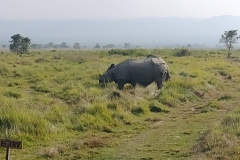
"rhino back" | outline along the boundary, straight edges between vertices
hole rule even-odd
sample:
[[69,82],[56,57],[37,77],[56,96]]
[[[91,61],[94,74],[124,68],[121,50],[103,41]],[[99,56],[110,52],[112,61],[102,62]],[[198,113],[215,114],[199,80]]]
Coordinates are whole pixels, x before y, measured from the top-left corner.
[[129,70],[128,67],[129,69],[129,64],[127,63],[122,63],[118,65],[112,70],[112,74],[113,73],[116,80],[118,79],[122,79],[126,80],[130,78],[129,74]]
[[148,85],[152,83],[153,81],[153,72],[152,63],[151,59],[145,59],[147,60],[132,61],[128,64],[130,64],[129,67],[131,79],[132,82],[135,82],[144,85]]
[[144,85],[148,85],[153,82],[153,75],[152,62],[149,58],[149,60],[137,60],[129,59],[120,63],[113,68],[111,72],[114,74],[114,81],[123,80],[126,82],[130,82],[137,83]]

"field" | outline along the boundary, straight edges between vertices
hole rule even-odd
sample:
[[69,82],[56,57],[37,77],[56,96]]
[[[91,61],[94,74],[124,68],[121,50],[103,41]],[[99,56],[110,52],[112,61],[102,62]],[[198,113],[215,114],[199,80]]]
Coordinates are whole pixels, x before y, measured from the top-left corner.
[[[233,58],[227,58],[226,50],[196,50],[192,49],[186,50],[156,49],[134,49],[130,50],[88,50],[84,51],[72,50],[43,50],[35,51],[31,50],[28,54],[18,55],[5,51],[0,52],[0,138],[6,138],[23,141],[23,150],[11,150],[11,158],[20,160],[31,159],[62,159],[66,160],[81,159],[141,159],[145,160],[158,159],[239,159],[240,155],[240,93],[240,50],[235,50],[232,54]],[[162,90],[157,90],[156,84],[154,83],[145,88],[138,85],[135,89],[126,84],[123,90],[117,90],[116,83],[110,83],[105,86],[100,86],[98,82],[98,76],[104,72],[112,63],[116,64],[128,58],[142,59],[149,55],[155,55],[163,58],[169,66],[171,74],[171,81],[165,82]],[[0,148],[0,160],[5,158],[5,148]]]

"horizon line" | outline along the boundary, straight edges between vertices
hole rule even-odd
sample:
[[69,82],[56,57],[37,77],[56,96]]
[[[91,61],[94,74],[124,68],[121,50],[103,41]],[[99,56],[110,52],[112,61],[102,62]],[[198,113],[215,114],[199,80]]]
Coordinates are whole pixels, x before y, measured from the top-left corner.
[[11,21],[26,21],[43,20],[54,20],[58,21],[67,20],[114,20],[131,19],[149,19],[172,18],[195,19],[207,19],[217,17],[240,17],[240,16],[232,15],[221,15],[217,16],[203,17],[189,17],[175,16],[171,16],[155,17],[94,17],[72,18],[59,19],[55,18],[50,18],[52,19],[47,18],[31,19],[3,19],[5,18],[0,19],[0,20]]

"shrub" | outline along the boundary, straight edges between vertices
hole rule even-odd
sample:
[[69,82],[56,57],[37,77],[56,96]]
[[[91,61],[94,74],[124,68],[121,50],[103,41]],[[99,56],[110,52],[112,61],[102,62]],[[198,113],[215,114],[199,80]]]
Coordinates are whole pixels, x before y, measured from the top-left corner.
[[112,110],[116,110],[117,109],[117,105],[113,103],[111,103],[107,105],[107,108]]
[[110,99],[121,98],[122,97],[119,91],[112,91],[109,96]]
[[162,109],[160,107],[152,105],[149,106],[151,112],[162,112]]
[[154,105],[149,105],[149,108],[151,112],[157,112],[155,113],[162,112],[167,113],[170,111],[164,110],[158,106]]
[[144,110],[140,107],[136,107],[132,109],[131,112],[131,113],[135,115],[139,115],[144,113]]
[[215,51],[210,51],[209,54],[215,54]]
[[107,52],[109,53],[107,54],[112,55],[116,55],[131,56],[145,56],[149,55],[148,51],[147,50],[139,49],[113,49]]
[[186,56],[190,56],[191,54],[191,52],[187,49],[183,49],[185,48],[179,49],[178,48],[173,51],[173,55],[179,57]]
[[219,71],[219,74],[223,76],[227,76],[227,72],[225,71]]
[[8,97],[12,97],[18,99],[16,98],[21,98],[22,97],[21,94],[15,92],[9,91],[8,91],[4,93],[4,96]]
[[49,93],[50,91],[50,90],[43,86],[31,86],[30,88],[37,92],[45,93]]
[[109,55],[114,55],[114,54],[126,56],[131,55],[130,50],[118,49],[113,49],[109,51],[108,52]]
[[5,76],[9,74],[9,70],[8,67],[2,64],[0,66],[0,74],[1,76]]
[[187,73],[183,71],[178,74],[185,77],[189,74]]

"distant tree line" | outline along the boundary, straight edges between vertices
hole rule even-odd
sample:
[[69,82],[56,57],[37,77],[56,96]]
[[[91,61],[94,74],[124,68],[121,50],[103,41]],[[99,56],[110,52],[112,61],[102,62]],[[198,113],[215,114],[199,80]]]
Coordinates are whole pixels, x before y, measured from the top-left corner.
[[[32,43],[31,45],[31,39],[30,39],[27,37],[23,37],[19,34],[16,34],[11,37],[12,40],[8,42],[10,42],[11,43],[9,47],[12,52],[21,54],[23,53],[27,53],[29,49],[67,49],[71,47],[65,42],[60,43],[62,44],[55,44],[52,42],[50,42],[46,44],[42,44]],[[102,46],[98,43],[96,43],[96,45],[92,48],[97,49],[114,49],[116,48],[114,44],[107,44]],[[75,43],[72,47],[73,49],[77,49],[80,50],[81,48],[80,43]],[[128,42],[129,43],[124,43],[124,48],[128,49],[131,48],[131,44]],[[81,47],[84,49],[89,48],[86,46]],[[7,45],[2,45],[2,48],[5,48],[6,46]],[[140,48],[140,46],[136,46],[136,48]]]
[[66,42],[62,42],[61,44],[55,44],[52,42],[47,43],[49,44],[35,44],[35,43],[30,45],[30,48],[33,49],[58,49],[62,48],[67,49],[65,48],[70,48],[70,46],[68,46]]
[[[47,43],[49,44],[31,44],[31,39],[27,37],[23,37],[19,34],[18,34],[11,36],[11,39],[9,47],[11,51],[11,52],[19,54],[27,53],[29,49],[42,49],[46,48],[57,49],[59,48],[64,49],[70,48],[70,46],[65,42],[60,43],[62,44],[55,44],[52,42]],[[228,50],[228,58],[232,57],[231,56],[231,51],[233,48],[233,44],[237,43],[237,42],[240,37],[237,33],[237,30],[232,30],[228,31],[225,31],[221,36],[219,43],[224,43]],[[113,44],[108,44],[101,47],[102,46],[98,43],[95,43],[97,44],[93,47],[94,49],[115,49],[115,45]],[[132,48],[132,47],[131,43],[128,42],[123,44],[125,49],[129,49]],[[81,47],[79,43],[75,43],[73,46],[74,49],[81,49]],[[185,54],[185,50],[182,49],[181,51],[181,55],[184,54],[184,55],[189,53],[186,52]],[[191,48],[192,46],[193,45],[189,44],[188,43],[187,48]],[[6,46],[7,45],[2,45],[2,48],[5,48]],[[88,47],[87,46],[83,46],[84,49]],[[140,46],[136,46],[136,48],[140,48]],[[113,50],[111,50],[110,54],[111,53],[112,55]],[[115,52],[118,53],[114,50],[114,55],[115,53]]]

